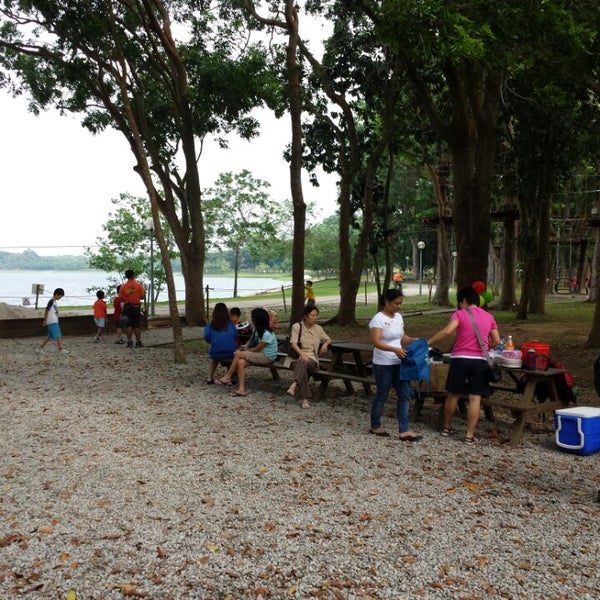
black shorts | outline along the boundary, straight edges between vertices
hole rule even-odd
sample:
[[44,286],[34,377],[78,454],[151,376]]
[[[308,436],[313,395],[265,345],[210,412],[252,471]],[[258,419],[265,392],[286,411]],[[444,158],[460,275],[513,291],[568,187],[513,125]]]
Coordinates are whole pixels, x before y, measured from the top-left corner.
[[140,305],[125,304],[122,312],[123,316],[127,318],[127,322],[126,327],[139,328],[140,326],[141,309]]
[[491,392],[488,377],[488,365],[486,360],[482,359],[460,358],[451,358],[448,375],[446,383],[446,389],[449,393],[462,395],[466,396],[471,395],[477,395],[485,397],[489,396]]

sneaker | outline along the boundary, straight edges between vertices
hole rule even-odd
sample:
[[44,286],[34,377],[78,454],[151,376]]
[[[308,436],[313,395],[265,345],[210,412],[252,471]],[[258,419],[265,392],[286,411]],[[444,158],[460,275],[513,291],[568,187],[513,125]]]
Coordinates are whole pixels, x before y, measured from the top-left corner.
[[142,341],[141,340],[137,340],[136,343],[136,347],[143,347]]
[[100,342],[100,338],[97,336],[96,337],[95,336],[93,340],[95,343],[99,343]]
[[59,349],[59,354],[63,355],[65,354],[69,354],[70,352],[68,350],[64,349],[60,350]]
[[39,347],[35,350],[36,354],[43,354],[44,352],[44,348]]
[[115,339],[115,344],[125,344],[125,340],[121,338],[120,338],[116,340]]
[[127,348],[133,348],[133,342],[131,341],[127,341]]

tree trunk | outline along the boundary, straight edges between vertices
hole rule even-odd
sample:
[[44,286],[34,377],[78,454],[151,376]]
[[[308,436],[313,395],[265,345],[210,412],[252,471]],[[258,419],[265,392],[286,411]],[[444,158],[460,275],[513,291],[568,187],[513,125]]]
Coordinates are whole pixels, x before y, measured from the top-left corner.
[[522,291],[517,313],[518,319],[526,319],[528,313],[537,314],[545,314],[545,297],[547,288],[548,268],[548,251],[550,236],[550,199],[545,196],[545,191],[540,191],[536,198],[520,199],[520,205],[521,225],[519,235],[519,251],[521,255],[523,268],[521,281]]
[[306,223],[306,205],[304,200],[301,175],[303,161],[302,157],[303,147],[301,85],[301,71],[298,61],[298,14],[294,0],[285,0],[285,17],[288,29],[288,37],[287,54],[288,100],[290,112],[291,129],[290,185],[293,207],[293,218],[294,226],[292,268],[292,302],[290,320],[290,324],[301,321],[304,302],[304,279]]
[[600,302],[597,300],[600,296],[600,278],[598,274],[600,274],[600,228],[596,228],[595,235],[595,246],[593,256],[592,273],[591,290],[590,297],[596,301],[592,326],[586,344],[587,347],[596,348],[600,348]]
[[509,310],[517,304],[516,295],[516,259],[517,237],[517,222],[512,219],[508,218],[503,220],[503,238],[501,255],[502,273],[501,288],[500,297],[497,306],[499,310]]

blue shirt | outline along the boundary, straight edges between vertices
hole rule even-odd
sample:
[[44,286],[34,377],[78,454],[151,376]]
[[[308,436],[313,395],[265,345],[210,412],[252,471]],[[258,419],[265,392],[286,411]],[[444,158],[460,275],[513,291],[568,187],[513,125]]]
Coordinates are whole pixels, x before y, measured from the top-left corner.
[[259,342],[263,342],[267,345],[260,350],[272,361],[275,361],[277,357],[278,344],[276,336],[272,331],[265,330],[263,334],[262,338],[259,338],[257,332],[254,332],[250,342],[250,347],[256,346]]
[[237,340],[237,333],[235,325],[230,321],[225,330],[219,331],[215,330],[210,324],[206,324],[204,331],[204,341],[210,344],[209,357],[214,360],[233,358],[234,352],[238,349]]

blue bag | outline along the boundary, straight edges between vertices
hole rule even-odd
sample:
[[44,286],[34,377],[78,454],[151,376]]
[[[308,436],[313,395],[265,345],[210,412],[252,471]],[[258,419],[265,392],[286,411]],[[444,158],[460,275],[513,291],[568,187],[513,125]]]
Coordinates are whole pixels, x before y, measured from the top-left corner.
[[412,342],[404,348],[408,355],[401,361],[399,372],[399,381],[429,381],[431,376],[431,372],[429,360],[429,348],[426,338],[420,338]]

